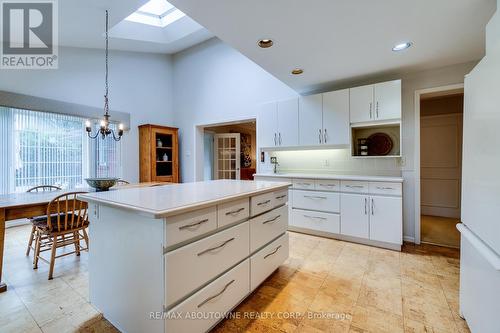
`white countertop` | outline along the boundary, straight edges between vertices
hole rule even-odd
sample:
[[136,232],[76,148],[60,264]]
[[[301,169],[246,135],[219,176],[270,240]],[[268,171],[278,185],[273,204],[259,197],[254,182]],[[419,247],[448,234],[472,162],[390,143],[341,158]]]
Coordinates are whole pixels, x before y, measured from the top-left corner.
[[369,181],[390,182],[398,182],[403,183],[403,177],[383,176],[343,175],[335,174],[327,174],[305,173],[258,173],[253,176],[264,177],[271,177],[294,178],[322,179],[347,180]]
[[160,218],[174,215],[188,211],[198,209],[252,195],[286,188],[292,184],[285,182],[249,181],[227,180],[215,180],[213,181],[187,183],[141,188],[133,188],[114,191],[90,193],[79,195],[79,198],[85,201],[123,209],[133,211],[142,215],[151,216],[155,218]]

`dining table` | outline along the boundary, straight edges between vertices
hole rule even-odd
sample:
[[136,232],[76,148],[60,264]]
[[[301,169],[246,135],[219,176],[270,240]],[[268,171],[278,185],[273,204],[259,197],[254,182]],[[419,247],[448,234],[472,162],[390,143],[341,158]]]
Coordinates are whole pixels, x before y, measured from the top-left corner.
[[[82,188],[68,189],[53,191],[27,192],[22,192],[0,195],[0,293],[7,291],[7,286],[5,282],[2,278],[3,259],[4,251],[6,222],[9,221],[23,219],[39,216],[46,215],[47,213],[48,204],[56,197],[64,193],[77,191],[88,192],[94,192],[96,189],[83,187]],[[144,183],[117,185],[108,190],[113,191],[124,190],[132,188],[158,186],[168,185],[170,183],[160,182],[142,182]]]

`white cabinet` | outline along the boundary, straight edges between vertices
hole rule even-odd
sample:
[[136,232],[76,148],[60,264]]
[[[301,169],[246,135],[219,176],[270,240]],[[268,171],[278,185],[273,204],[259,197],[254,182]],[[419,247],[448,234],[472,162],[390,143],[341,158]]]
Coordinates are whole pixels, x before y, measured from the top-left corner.
[[343,235],[369,239],[369,219],[368,196],[356,194],[349,194],[341,193],[341,234]]
[[268,103],[261,105],[258,118],[258,143],[260,147],[289,146],[294,146],[298,145],[298,98],[293,99]]
[[298,97],[290,100],[279,101],[277,105],[277,125],[278,139],[277,141],[279,146],[294,146],[298,145],[299,141],[298,128],[299,121],[298,120]]
[[370,223],[369,232],[371,240],[379,241],[397,244],[401,244],[402,240],[402,197],[397,197],[370,196]]
[[375,241],[397,244],[402,244],[402,197],[371,196],[358,194],[341,194],[341,234],[349,236],[365,238]]
[[374,85],[374,116],[376,120],[382,120],[401,119],[401,80],[392,81],[380,83]]
[[299,143],[304,146],[325,144],[334,145],[345,145],[349,144],[349,89],[335,91],[327,93],[301,97],[299,100]]
[[374,121],[393,120],[397,120],[401,118],[401,80],[395,80],[393,81],[385,82],[353,88],[350,89],[350,123],[356,123]]
[[350,122],[353,123],[364,122],[373,120],[373,85],[368,85],[350,89]]
[[304,96],[299,99],[299,139],[300,145],[318,145],[323,143],[323,99],[322,94],[316,94],[318,95]]
[[277,145],[277,102],[272,102],[261,105],[259,113],[257,125],[258,143],[259,147],[271,147]]
[[323,143],[331,145],[348,145],[350,141],[349,126],[349,90],[347,89],[325,93],[323,95]]

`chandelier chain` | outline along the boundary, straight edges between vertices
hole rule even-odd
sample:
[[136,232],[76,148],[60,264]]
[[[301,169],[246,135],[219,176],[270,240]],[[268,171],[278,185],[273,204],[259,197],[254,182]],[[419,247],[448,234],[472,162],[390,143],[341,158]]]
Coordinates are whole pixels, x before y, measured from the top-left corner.
[[109,111],[108,94],[109,90],[108,77],[108,66],[109,50],[108,52],[109,46],[109,42],[108,31],[109,27],[108,18],[108,10],[106,10],[106,15],[105,26],[106,24],[105,31],[105,97],[104,95],[105,101],[105,107],[104,105],[105,111],[106,115]]

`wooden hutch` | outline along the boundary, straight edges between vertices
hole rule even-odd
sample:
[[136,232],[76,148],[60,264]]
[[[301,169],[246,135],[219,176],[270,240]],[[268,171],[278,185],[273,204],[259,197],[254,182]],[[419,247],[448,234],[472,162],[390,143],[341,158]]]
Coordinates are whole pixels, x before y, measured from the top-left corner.
[[140,182],[171,182],[178,183],[180,179],[179,174],[178,141],[178,128],[146,124],[139,126],[139,147],[140,169]]

